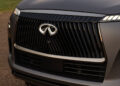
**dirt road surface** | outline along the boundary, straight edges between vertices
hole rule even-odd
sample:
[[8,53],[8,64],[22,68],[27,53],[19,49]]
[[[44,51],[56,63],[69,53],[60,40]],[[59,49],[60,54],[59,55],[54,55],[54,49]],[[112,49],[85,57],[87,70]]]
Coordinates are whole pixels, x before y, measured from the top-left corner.
[[16,79],[14,79],[16,78],[12,76],[8,63],[8,49],[7,34],[7,25],[9,18],[10,13],[0,13],[0,86],[25,86],[24,82],[22,80]]

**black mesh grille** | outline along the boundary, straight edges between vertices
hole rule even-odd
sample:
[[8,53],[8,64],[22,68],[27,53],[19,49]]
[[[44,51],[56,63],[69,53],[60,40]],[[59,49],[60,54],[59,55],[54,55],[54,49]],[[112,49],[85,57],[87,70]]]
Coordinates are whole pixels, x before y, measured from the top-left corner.
[[15,63],[18,65],[28,68],[39,71],[49,73],[63,76],[77,79],[91,81],[101,82],[105,79],[104,78],[106,67],[106,63],[96,63],[80,62],[70,61],[55,59],[39,56],[24,52],[20,51],[16,49],[15,50]]
[[[88,17],[70,16],[59,15],[41,14],[21,13],[21,15],[20,15],[17,27],[16,38],[16,42],[17,44],[26,48],[41,52],[51,54],[66,56],[82,57],[99,58],[105,57],[104,54],[102,44],[100,39],[98,25],[97,21],[98,21],[102,18],[92,17]],[[55,25],[58,29],[58,30],[57,34],[53,36],[49,36],[49,34],[43,35],[39,32],[39,26],[44,23],[49,23]]]

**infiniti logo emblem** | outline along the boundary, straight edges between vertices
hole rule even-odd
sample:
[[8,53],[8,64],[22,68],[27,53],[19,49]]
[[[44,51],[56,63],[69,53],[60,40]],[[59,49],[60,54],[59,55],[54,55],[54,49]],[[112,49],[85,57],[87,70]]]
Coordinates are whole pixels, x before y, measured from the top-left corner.
[[45,35],[48,30],[49,35],[52,36],[56,34],[58,30],[56,26],[55,26],[51,24],[45,23],[40,25],[39,30],[41,34]]

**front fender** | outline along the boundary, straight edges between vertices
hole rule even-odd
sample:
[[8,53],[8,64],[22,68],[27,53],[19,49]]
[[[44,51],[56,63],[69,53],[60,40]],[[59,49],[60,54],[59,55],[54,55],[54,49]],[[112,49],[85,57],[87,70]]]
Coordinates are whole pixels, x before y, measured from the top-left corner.
[[108,77],[113,65],[113,64],[117,58],[120,58],[120,54],[118,54],[120,50],[120,22],[109,22],[107,23],[100,23],[100,27],[102,38],[103,36],[103,41],[105,48],[107,56],[107,61],[108,59],[107,65],[106,78]]

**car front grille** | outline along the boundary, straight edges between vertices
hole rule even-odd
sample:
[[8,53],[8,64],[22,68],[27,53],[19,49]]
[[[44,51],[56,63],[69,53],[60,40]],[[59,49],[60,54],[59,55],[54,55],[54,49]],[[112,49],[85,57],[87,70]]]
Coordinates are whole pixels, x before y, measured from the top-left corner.
[[[21,13],[18,20],[17,25],[15,43],[16,44],[26,49],[43,53],[50,55],[61,56],[63,57],[66,56],[65,58],[70,57],[77,58],[98,59],[105,58],[104,48],[102,44],[102,39],[100,35],[99,27],[98,26],[98,21],[102,19],[99,17],[93,17],[75,16],[71,16],[51,14],[47,14],[27,13]],[[15,47],[15,53],[14,51],[15,57],[15,63],[18,65],[34,70],[53,74],[62,76],[67,77],[83,80],[93,81],[102,82],[104,79],[106,68],[106,61],[98,63],[96,62],[92,63],[92,62],[69,61],[64,59],[65,60],[58,58],[60,59],[51,58],[40,55],[38,56],[26,51],[26,52],[19,50]],[[39,25],[46,23],[47,23],[55,25],[57,27],[58,31],[54,36],[50,36],[48,32],[44,35],[42,35],[39,31]]]
[[[58,15],[50,14],[46,14],[28,13],[21,13],[21,16],[20,14],[19,19],[17,25],[16,37],[15,42],[19,45],[26,48],[40,52],[50,54],[64,56],[80,57],[91,58],[101,58],[105,57],[105,56],[102,44],[100,37],[98,25],[98,21],[102,18],[94,17],[75,16]],[[53,36],[49,36],[49,34],[43,35],[39,32],[39,26],[44,23],[49,23],[55,25],[58,29],[58,30],[57,34]]]
[[25,52],[15,49],[15,62],[16,64],[21,66],[27,68],[38,71],[48,73],[62,76],[71,78],[76,79],[84,80],[89,81],[102,82],[104,79],[106,68],[106,62],[102,63],[96,63],[82,62],[70,61],[64,60],[54,59],[46,57],[40,56]]

